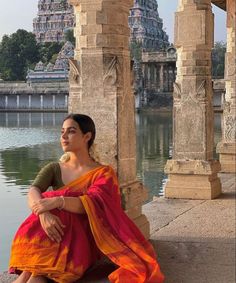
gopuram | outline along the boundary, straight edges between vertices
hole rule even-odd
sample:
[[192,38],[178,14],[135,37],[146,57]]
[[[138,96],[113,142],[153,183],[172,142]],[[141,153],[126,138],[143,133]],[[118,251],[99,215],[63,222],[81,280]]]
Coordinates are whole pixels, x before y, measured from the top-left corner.
[[136,108],[151,107],[162,107],[171,106],[172,104],[173,82],[175,81],[176,71],[176,51],[174,47],[170,45],[168,37],[163,28],[163,20],[159,17],[157,0],[144,1],[140,0],[135,0],[134,5],[130,11],[129,24],[131,31],[130,43],[133,53],[141,52],[138,59],[138,56],[134,56],[133,61],[135,102]]
[[33,31],[36,37],[37,42],[41,43],[50,42],[61,42],[65,41],[65,31],[71,28],[73,28],[74,24],[73,8],[69,4],[67,0],[38,0],[38,13],[37,17],[33,21]]
[[26,79],[28,84],[40,83],[53,82],[61,82],[63,81],[68,82],[69,72],[69,63],[68,59],[74,56],[74,47],[72,43],[68,41],[63,45],[63,46],[56,58],[55,65],[50,62],[45,65],[42,61],[38,62],[33,70],[30,69],[28,70]]

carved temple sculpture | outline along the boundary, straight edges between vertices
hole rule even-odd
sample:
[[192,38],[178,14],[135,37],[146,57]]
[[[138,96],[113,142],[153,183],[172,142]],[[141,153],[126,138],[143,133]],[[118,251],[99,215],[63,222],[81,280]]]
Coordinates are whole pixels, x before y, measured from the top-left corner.
[[213,159],[213,148],[214,144],[213,135],[213,121],[214,121],[212,100],[211,51],[213,44],[213,16],[211,4],[211,0],[201,0],[197,1],[187,0],[179,0],[178,10],[176,14],[175,33],[175,45],[177,49],[177,75],[176,82],[174,86],[173,130],[173,159],[168,161],[164,170],[168,175],[168,180],[165,189],[165,197],[174,198],[207,199],[211,199],[217,197],[221,192],[221,184],[217,174],[220,170],[220,165],[219,161]]
[[69,112],[74,112],[85,113],[89,115],[94,119],[97,129],[97,136],[96,141],[101,161],[112,165],[117,171],[122,192],[123,202],[124,208],[129,216],[139,227],[148,238],[149,234],[149,224],[146,218],[141,211],[141,207],[147,196],[146,191],[143,186],[136,178],[136,146],[134,97],[131,82],[129,42],[130,31],[128,25],[129,10],[133,4],[132,0],[109,1],[101,0],[97,0],[93,1],[89,0],[71,0],[70,2],[74,7],[76,22],[75,30],[76,44],[74,60],[70,62],[71,66],[70,81]]

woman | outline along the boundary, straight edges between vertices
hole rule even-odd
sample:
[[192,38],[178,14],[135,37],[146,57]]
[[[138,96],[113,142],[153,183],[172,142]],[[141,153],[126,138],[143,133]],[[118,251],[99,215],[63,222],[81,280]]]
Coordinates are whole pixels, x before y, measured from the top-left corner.
[[[80,114],[71,114],[64,119],[61,134],[61,145],[63,150],[68,156],[65,160],[58,163],[51,163],[42,169],[31,186],[28,195],[28,203],[33,213],[25,220],[16,233],[12,246],[9,269],[11,273],[17,273],[21,275],[13,282],[18,283],[45,283],[49,279],[61,283],[74,282],[80,278],[88,268],[103,254],[110,258],[119,268],[109,275],[110,282],[123,283],[127,282],[138,283],[144,282],[151,283],[163,282],[163,277],[156,260],[153,248],[145,239],[138,229],[122,210],[117,179],[112,167],[98,164],[89,154],[95,138],[95,125],[90,117]],[[51,185],[54,191],[46,191]]]

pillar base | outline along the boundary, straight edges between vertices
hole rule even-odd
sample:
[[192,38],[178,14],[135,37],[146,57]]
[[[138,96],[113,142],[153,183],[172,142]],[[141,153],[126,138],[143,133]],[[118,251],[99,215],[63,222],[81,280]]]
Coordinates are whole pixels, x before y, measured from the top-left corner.
[[220,180],[217,175],[220,170],[220,165],[219,161],[214,160],[210,161],[196,160],[168,160],[165,169],[165,173],[167,173],[169,178],[165,187],[165,197],[168,198],[195,199],[213,199],[217,197],[221,194],[221,184]]
[[219,158],[221,165],[221,172],[230,173],[236,173],[236,143],[228,143],[220,142],[217,146],[217,153],[219,153]]
[[122,205],[126,213],[129,217],[137,226],[143,234],[147,240],[150,236],[150,226],[149,222],[144,214],[142,214],[142,206],[143,204],[148,198],[147,190],[146,189],[141,182],[137,181],[134,181],[134,182],[126,184],[122,184],[121,186],[122,196]]

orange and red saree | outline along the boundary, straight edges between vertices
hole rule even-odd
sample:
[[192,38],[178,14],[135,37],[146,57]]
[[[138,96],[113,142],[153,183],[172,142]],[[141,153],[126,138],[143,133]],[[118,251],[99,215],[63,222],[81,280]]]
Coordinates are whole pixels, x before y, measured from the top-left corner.
[[86,211],[85,215],[76,214],[57,209],[50,211],[61,218],[62,224],[66,225],[62,241],[58,243],[51,241],[41,227],[38,216],[31,214],[18,229],[13,242],[10,260],[10,272],[24,271],[29,271],[36,275],[43,275],[59,283],[66,283],[73,282],[81,278],[86,269],[94,263],[100,256],[101,252],[112,260],[119,267],[109,275],[110,282],[117,283],[124,283],[128,282],[137,283],[159,283],[163,282],[164,278],[157,263],[154,250],[135,225],[122,210],[121,205],[118,184],[116,176],[112,168],[108,166],[102,166],[92,170],[73,182],[56,191],[52,191],[43,193],[43,197],[64,196],[80,197]]

